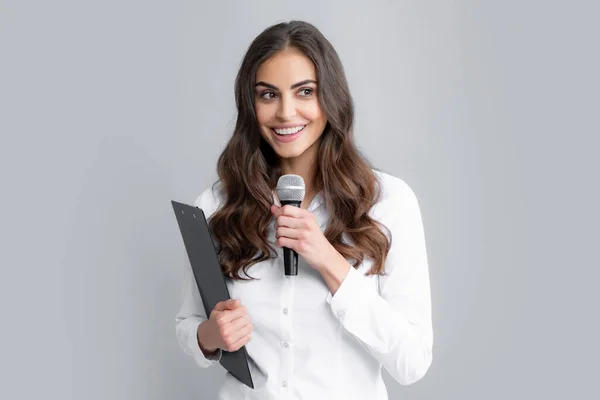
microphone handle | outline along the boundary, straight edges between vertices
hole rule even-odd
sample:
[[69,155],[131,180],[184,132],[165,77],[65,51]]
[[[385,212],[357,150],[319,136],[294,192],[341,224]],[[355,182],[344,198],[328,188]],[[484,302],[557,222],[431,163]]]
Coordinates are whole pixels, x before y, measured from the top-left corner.
[[298,256],[297,252],[291,249],[284,247],[284,258],[285,276],[296,276],[298,273]]
[[[297,252],[284,246],[284,267],[286,276],[296,276],[298,273],[298,256]],[[289,200],[285,201],[281,201],[281,206],[290,205],[297,207],[301,207],[301,201],[292,201]]]

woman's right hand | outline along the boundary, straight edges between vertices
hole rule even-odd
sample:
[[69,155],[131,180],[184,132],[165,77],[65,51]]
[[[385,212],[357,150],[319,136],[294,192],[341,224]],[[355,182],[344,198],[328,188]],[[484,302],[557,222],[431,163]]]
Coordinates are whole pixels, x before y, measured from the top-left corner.
[[211,353],[219,349],[231,352],[235,351],[239,349],[250,341],[253,328],[248,315],[246,307],[241,306],[239,299],[229,299],[229,300],[218,302],[210,315],[208,320],[200,324],[197,331],[198,342],[202,350],[206,353]]

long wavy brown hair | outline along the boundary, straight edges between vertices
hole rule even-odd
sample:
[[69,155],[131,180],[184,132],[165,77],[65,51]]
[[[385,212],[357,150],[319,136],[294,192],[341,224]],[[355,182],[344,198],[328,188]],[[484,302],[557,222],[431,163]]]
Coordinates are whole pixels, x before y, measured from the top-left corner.
[[[218,255],[224,274],[233,279],[249,279],[239,276],[240,268],[249,277],[248,270],[253,264],[275,257],[275,250],[267,240],[269,226],[273,217],[269,210],[274,200],[272,195],[282,171],[278,156],[261,135],[255,112],[255,77],[260,65],[281,50],[292,47],[301,51],[314,63],[317,76],[318,101],[328,121],[321,137],[314,179],[315,193],[322,191],[330,217],[324,235],[339,253],[352,260],[355,269],[363,262],[365,254],[373,259],[373,267],[367,274],[383,274],[384,264],[391,245],[391,232],[383,225],[369,216],[369,210],[381,197],[381,184],[368,160],[356,148],[353,137],[354,107],[341,61],[332,45],[314,25],[302,21],[292,21],[271,26],[258,35],[250,45],[244,57],[235,81],[235,97],[238,114],[234,132],[217,162],[218,179],[213,188],[218,185],[225,202],[208,218],[213,237],[220,247]],[[353,243],[345,243],[341,237],[345,232]]]

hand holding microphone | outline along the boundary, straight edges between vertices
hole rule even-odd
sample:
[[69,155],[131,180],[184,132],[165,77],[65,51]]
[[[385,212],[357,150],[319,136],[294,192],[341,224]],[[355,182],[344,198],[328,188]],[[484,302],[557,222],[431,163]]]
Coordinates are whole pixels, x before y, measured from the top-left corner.
[[297,261],[298,253],[312,267],[318,271],[325,269],[334,258],[341,256],[330,243],[324,235],[313,213],[300,207],[305,194],[304,182],[301,176],[295,175],[284,175],[278,180],[277,189],[277,194],[282,206],[272,205],[271,211],[276,219],[276,246],[284,248],[284,257],[285,275],[297,275]]
[[[288,174],[280,177],[277,184],[277,194],[282,207],[287,205],[300,208],[305,195],[305,184],[302,177],[298,175]],[[284,259],[285,275],[290,276],[297,275],[298,267],[298,255],[296,251],[288,247],[284,247]]]

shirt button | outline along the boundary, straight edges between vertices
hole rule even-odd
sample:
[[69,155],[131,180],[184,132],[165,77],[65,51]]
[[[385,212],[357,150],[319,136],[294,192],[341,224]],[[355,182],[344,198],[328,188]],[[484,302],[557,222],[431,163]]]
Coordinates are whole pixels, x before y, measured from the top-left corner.
[[283,380],[282,385],[284,388],[287,387],[287,383],[288,382],[284,381]]
[[344,310],[340,310],[337,312],[337,316],[340,318],[343,318],[345,313],[345,311]]
[[283,308],[283,314],[287,315],[288,314],[288,310],[287,307],[285,308]]
[[286,341],[283,342],[283,347],[286,348],[288,348],[289,347],[289,343]]

